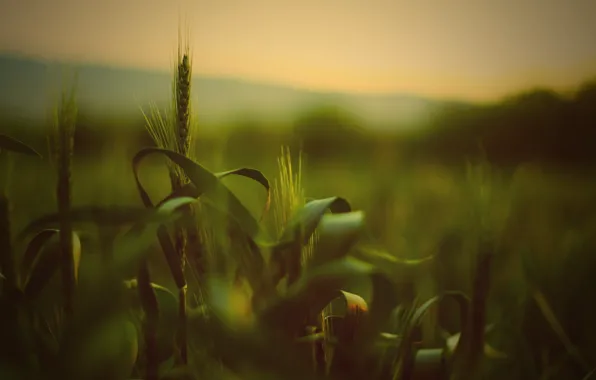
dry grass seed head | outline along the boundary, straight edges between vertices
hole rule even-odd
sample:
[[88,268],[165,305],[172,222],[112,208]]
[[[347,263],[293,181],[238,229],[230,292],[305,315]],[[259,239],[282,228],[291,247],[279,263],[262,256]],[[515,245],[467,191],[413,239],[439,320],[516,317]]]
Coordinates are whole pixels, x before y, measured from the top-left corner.
[[[280,237],[291,218],[305,203],[304,189],[302,183],[302,152],[299,152],[298,159],[298,170],[294,173],[292,162],[292,156],[289,147],[282,146],[280,155],[277,160],[278,168],[278,178],[274,180],[273,189],[273,198],[274,202],[273,215],[275,231],[278,237]],[[312,255],[317,236],[316,232],[309,240],[308,244],[303,248],[302,255],[302,264],[304,265]]]

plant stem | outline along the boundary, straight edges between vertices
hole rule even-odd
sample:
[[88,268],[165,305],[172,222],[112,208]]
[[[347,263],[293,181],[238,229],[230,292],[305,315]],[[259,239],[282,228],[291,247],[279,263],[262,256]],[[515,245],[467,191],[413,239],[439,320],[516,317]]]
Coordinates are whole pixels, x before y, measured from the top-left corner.
[[71,315],[73,308],[73,301],[75,278],[74,268],[73,249],[72,224],[69,216],[71,204],[71,172],[75,122],[77,113],[76,106],[74,102],[74,90],[69,95],[63,94],[61,103],[58,110],[57,120],[58,146],[58,181],[56,190],[58,206],[60,230],[60,240],[63,289],[65,302],[64,307],[66,315]]
[[6,194],[3,191],[0,195],[0,271],[4,277],[3,292],[6,295],[16,287],[16,275],[12,244],[10,220],[10,203]]
[[146,364],[146,380],[158,380],[158,365],[157,342],[157,329],[159,318],[159,308],[155,293],[151,285],[150,277],[147,260],[145,258],[140,262],[137,281],[140,300],[145,315],[143,328],[145,344]]

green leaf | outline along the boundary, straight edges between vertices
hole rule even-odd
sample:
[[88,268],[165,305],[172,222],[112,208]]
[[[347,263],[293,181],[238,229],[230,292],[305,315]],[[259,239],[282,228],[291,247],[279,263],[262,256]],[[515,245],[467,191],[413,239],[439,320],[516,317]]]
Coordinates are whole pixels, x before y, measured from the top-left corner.
[[313,268],[327,263],[331,261],[345,257],[358,240],[364,228],[364,213],[360,211],[331,215],[325,215],[321,220],[319,228],[319,237],[308,268]]
[[348,284],[356,278],[367,278],[372,282],[373,296],[368,317],[361,327],[356,341],[363,347],[373,339],[378,334],[378,327],[386,323],[397,303],[397,294],[395,288],[389,278],[371,265],[349,257],[340,260],[336,260],[312,269],[304,274],[297,282],[289,287],[285,295],[269,301],[268,305],[259,313],[259,321],[266,326],[283,330],[292,333],[298,332],[311,312],[318,313],[333,300],[341,295],[341,290]]
[[[175,320],[177,316],[178,312],[178,297],[167,288],[155,283],[151,283],[151,287],[152,287],[156,295],[159,306],[159,310],[162,317],[166,317],[166,319],[172,318]],[[137,298],[138,296],[137,288],[138,284],[137,279],[132,279],[130,280],[126,280],[124,283],[127,288],[132,291],[133,297]],[[135,306],[140,306],[140,304],[137,305],[137,301],[135,301]]]
[[396,364],[397,372],[406,373],[412,370],[411,366],[414,359],[414,334],[417,327],[421,325],[422,319],[430,309],[430,308],[447,299],[452,299],[456,301],[460,308],[460,313],[461,325],[465,328],[470,310],[471,301],[464,293],[455,291],[448,291],[431,298],[414,310],[408,317],[407,323],[402,334],[402,342],[399,347],[396,357]]
[[[37,255],[37,260],[34,260],[32,268],[30,268],[30,273],[25,284],[24,293],[27,299],[32,300],[37,297],[57,271],[60,266],[61,256],[61,250],[59,238],[59,234],[55,233],[48,237],[46,243],[38,249]],[[74,263],[75,279],[78,277],[78,273],[81,251],[81,243],[78,235],[72,232],[73,250],[73,259]]]
[[[153,204],[148,194],[140,182],[138,174],[138,168],[143,158],[153,153],[160,153],[181,167],[194,186],[194,189],[188,185],[179,190],[183,194],[197,198],[202,195],[210,198],[219,205],[225,205],[227,210],[236,220],[248,236],[254,237],[261,232],[257,221],[228,188],[221,183],[220,179],[230,175],[239,175],[254,179],[266,188],[269,201],[269,184],[266,178],[257,170],[244,168],[233,170],[216,175],[185,156],[170,150],[154,148],[147,148],[138,152],[133,159],[133,170],[138,191],[145,206],[151,208]],[[159,241],[177,286],[180,289],[187,285],[181,269],[180,260],[169,235],[165,227],[159,227],[157,232]],[[161,204],[172,199],[170,194]]]
[[[139,207],[121,206],[109,206],[105,207],[91,206],[83,206],[73,208],[68,212],[69,218],[73,223],[94,223],[98,225],[113,225],[115,226],[133,224],[141,220],[146,221],[155,215],[155,213]],[[29,223],[18,235],[17,240],[21,240],[30,234],[49,227],[58,226],[60,218],[59,213],[53,213],[43,216]]]
[[344,199],[339,197],[331,197],[323,199],[310,201],[294,215],[284,230],[281,238],[276,246],[272,250],[270,262],[270,267],[274,268],[274,274],[272,279],[273,285],[277,285],[284,277],[288,276],[288,283],[291,284],[300,276],[301,268],[301,248],[306,245],[314,233],[326,212],[330,210],[335,213],[349,213],[351,210],[349,203]]
[[[175,347],[175,342],[177,330],[179,309],[178,297],[167,288],[155,283],[149,283],[153,290],[158,305],[159,317],[157,331],[157,341],[158,357],[161,362],[173,356]],[[139,320],[142,318],[143,313],[138,288],[138,283],[137,279],[132,279],[124,282],[125,286],[131,291],[130,294],[131,303],[138,316]]]
[[20,272],[22,283],[26,283],[28,279],[28,275],[32,268],[34,263],[37,259],[41,250],[51,237],[58,236],[59,230],[55,229],[49,229],[41,231],[35,236],[33,238],[26,247],[25,252],[21,261]]
[[230,307],[227,300],[233,300],[236,290],[229,284],[219,278],[211,278],[207,280],[210,285],[209,298],[209,310],[215,314],[206,318],[203,312],[189,313],[189,336],[196,339],[196,344],[203,345],[209,341],[208,354],[227,368],[244,378],[247,374],[246,369],[247,364],[255,370],[255,379],[263,379],[267,378],[299,380],[304,379],[319,379],[323,377],[313,375],[310,355],[304,355],[299,346],[292,340],[284,339],[274,334],[266,325],[262,328],[251,324],[249,328],[240,328],[237,319],[230,315]]
[[36,156],[41,158],[40,154],[32,148],[16,139],[2,134],[0,134],[0,151],[4,149],[10,151],[27,155]]
[[271,197],[271,193],[270,184],[267,178],[258,170],[250,168],[239,168],[223,172],[215,173],[216,177],[220,179],[233,175],[242,176],[253,180],[261,184],[265,188],[267,192],[267,196],[262,215],[261,219],[265,216],[269,209],[270,205]]
[[209,198],[217,204],[226,205],[229,211],[238,221],[246,233],[250,236],[257,236],[260,232],[260,228],[256,220],[247,209],[229,189],[223,185],[217,176],[199,164],[188,158],[171,150],[155,148],[146,148],[139,151],[133,159],[133,170],[138,190],[145,206],[152,207],[152,203],[150,197],[141,184],[138,175],[138,168],[142,160],[149,155],[158,153],[164,155],[180,167],[195,186],[199,193]]
[[209,310],[222,321],[231,329],[241,329],[252,324],[253,319],[248,306],[250,301],[248,296],[240,291],[231,283],[224,278],[217,276],[210,276],[207,281],[208,287],[208,298]]
[[430,266],[433,262],[435,256],[430,256],[418,259],[406,259],[395,256],[384,250],[365,246],[359,246],[354,248],[354,256],[364,261],[372,264],[379,268],[382,268],[392,275],[396,282],[401,283],[410,283],[422,273],[425,274],[430,270]]
[[431,298],[418,307],[415,311],[410,322],[412,327],[421,325],[422,319],[433,306],[447,299],[452,299],[456,301],[459,307],[460,317],[462,326],[466,325],[468,316],[470,312],[471,301],[464,293],[457,291],[448,291]]
[[[186,282],[184,274],[183,274],[179,256],[169,235],[167,228],[162,225],[157,228],[157,236],[167,261],[170,270],[178,288],[180,289],[186,286]],[[159,215],[166,216],[195,202],[196,202],[196,199],[188,197],[182,198],[173,198],[162,204],[157,208],[157,214]]]
[[133,323],[123,316],[119,315],[100,323],[85,340],[73,359],[71,377],[76,378],[99,379],[126,379],[131,376],[139,351],[139,346],[137,330]]
[[290,221],[282,234],[281,242],[300,242],[301,245],[307,244],[310,238],[316,229],[324,214],[328,211],[335,213],[347,213],[351,211],[351,207],[345,199],[337,197],[328,198],[310,201],[302,208],[298,212]]
[[443,349],[431,348],[433,349],[420,349],[415,354],[412,378],[415,379],[439,379],[447,377],[447,368]]
[[272,246],[269,243],[258,238],[254,238],[244,233],[238,220],[226,210],[208,199],[202,199],[203,210],[209,217],[208,219],[213,226],[224,227],[230,238],[231,245],[228,251],[234,258],[238,264],[238,269],[241,274],[245,276],[254,291],[265,290],[266,285],[264,276],[265,270],[265,261],[262,252],[262,247]]
[[590,371],[590,365],[579,350],[573,343],[571,339],[566,332],[563,326],[557,317],[555,312],[548,301],[544,293],[539,288],[534,288],[532,292],[532,296],[538,307],[548,324],[570,356],[579,364],[583,366],[585,371]]
[[[494,359],[504,359],[509,356],[505,353],[500,351],[491,346],[489,343],[485,342],[484,345],[484,354],[487,358]],[[446,348],[446,352],[450,355],[454,354],[457,347],[459,343],[461,337],[461,333],[457,333],[448,337],[447,338],[445,344]],[[490,324],[485,327],[485,334],[489,333],[493,329],[494,325]]]
[[88,269],[84,274],[84,281],[80,283],[76,293],[76,307],[70,323],[66,324],[60,348],[61,352],[60,364],[61,374],[55,378],[80,378],[66,375],[72,375],[72,369],[76,356],[96,329],[102,329],[105,324],[113,318],[130,312],[130,293],[122,283],[130,274],[138,269],[140,260],[146,257],[150,248],[156,243],[156,233],[158,226],[177,222],[181,217],[180,208],[195,200],[191,198],[173,200],[156,210],[152,210],[145,220],[140,220],[124,234],[118,236],[114,244],[113,260],[106,262],[99,266]]
[[171,200],[152,210],[144,220],[140,220],[129,229],[125,234],[120,237],[115,245],[114,260],[114,270],[127,272],[132,267],[136,268],[136,264],[147,251],[155,243],[155,236],[159,228],[179,220],[182,216],[179,211],[186,206],[197,201],[192,198],[177,198]]
[[[242,176],[253,180],[261,184],[267,190],[267,198],[262,217],[265,215],[269,208],[270,204],[270,185],[268,179],[258,170],[250,168],[241,168],[213,174],[220,179],[233,175]],[[174,191],[161,201],[158,206],[167,201],[173,198],[182,197],[188,197],[199,198],[203,193],[193,183],[189,183]]]

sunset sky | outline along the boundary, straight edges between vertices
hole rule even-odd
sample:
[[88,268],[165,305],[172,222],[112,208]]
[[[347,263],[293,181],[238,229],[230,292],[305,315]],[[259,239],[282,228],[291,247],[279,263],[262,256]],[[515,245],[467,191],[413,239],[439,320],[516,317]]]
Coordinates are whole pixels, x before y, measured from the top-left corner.
[[529,86],[544,85],[562,89],[573,86],[596,74],[596,0],[391,0],[194,0],[0,0],[0,52],[19,53],[47,58],[166,70],[171,67],[176,46],[180,14],[189,27],[194,54],[194,71],[199,74],[238,77],[320,90],[359,92],[404,92],[430,96],[448,96],[474,100],[491,99]]

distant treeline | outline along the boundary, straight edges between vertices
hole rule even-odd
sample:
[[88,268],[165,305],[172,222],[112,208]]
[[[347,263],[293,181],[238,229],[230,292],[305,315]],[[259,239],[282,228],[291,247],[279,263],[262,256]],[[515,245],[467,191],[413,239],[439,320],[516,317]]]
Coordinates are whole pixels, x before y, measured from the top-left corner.
[[480,153],[480,145],[485,152],[488,159],[494,164],[508,166],[529,161],[555,165],[596,165],[596,81],[583,85],[572,97],[565,97],[548,90],[535,90],[511,97],[497,104],[488,106],[454,107],[438,114],[431,128],[432,132],[417,142],[416,150],[422,155],[434,157],[441,160],[458,161],[467,156],[474,156]]
[[[564,96],[546,89],[539,89],[512,96],[492,105],[447,104],[433,115],[431,122],[420,130],[401,133],[394,131],[372,132],[348,110],[323,105],[314,108],[295,119],[292,125],[277,128],[263,125],[257,120],[237,120],[220,135],[203,136],[200,149],[207,150],[224,147],[227,153],[241,155],[258,155],[270,152],[276,154],[280,144],[289,144],[296,147],[300,146],[312,161],[329,159],[360,160],[372,159],[381,145],[398,151],[401,159],[417,161],[434,161],[449,164],[458,164],[483,154],[493,165],[508,167],[527,161],[558,166],[591,166],[596,164],[596,80],[587,83],[571,96]],[[91,156],[108,151],[116,139],[125,139],[131,149],[153,144],[143,126],[142,118],[126,121],[126,127],[115,121],[92,120],[81,114],[74,143],[78,154]],[[21,125],[14,121],[0,123],[2,130],[11,129],[20,137],[30,141],[32,131],[41,131],[40,128]]]
[[591,166],[596,164],[596,81],[584,85],[572,96],[563,96],[550,90],[538,89],[510,97],[498,103],[489,105],[473,105],[457,104],[447,105],[433,116],[431,123],[417,133],[368,135],[344,114],[334,114],[330,112],[314,112],[298,121],[295,131],[297,135],[304,140],[304,148],[312,155],[331,155],[345,151],[358,152],[360,157],[374,152],[380,144],[386,146],[391,139],[401,158],[412,160],[434,161],[451,164],[457,164],[483,155],[494,165],[509,167],[525,162],[532,162],[558,166]]

